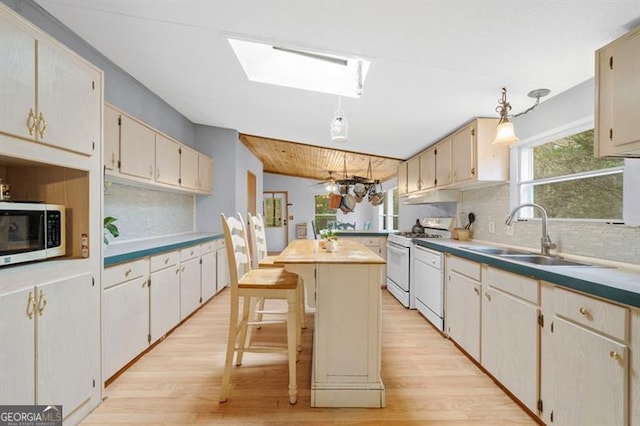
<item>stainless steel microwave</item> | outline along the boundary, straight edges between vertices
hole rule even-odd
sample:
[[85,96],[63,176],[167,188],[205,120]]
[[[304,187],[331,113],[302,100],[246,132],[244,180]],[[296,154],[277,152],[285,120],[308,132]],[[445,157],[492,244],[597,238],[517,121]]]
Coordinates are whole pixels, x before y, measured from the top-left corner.
[[0,267],[18,263],[45,259],[58,256],[66,255],[65,232],[65,207],[60,205],[16,202],[0,202]]

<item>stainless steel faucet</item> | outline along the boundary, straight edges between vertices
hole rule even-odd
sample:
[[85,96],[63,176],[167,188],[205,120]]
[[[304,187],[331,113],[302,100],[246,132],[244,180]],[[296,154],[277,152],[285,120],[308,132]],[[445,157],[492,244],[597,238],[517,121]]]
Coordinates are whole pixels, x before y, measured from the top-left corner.
[[547,232],[547,221],[548,217],[546,212],[544,208],[538,204],[532,203],[525,203],[520,205],[519,205],[512,210],[509,215],[505,222],[507,226],[511,226],[513,221],[515,217],[516,212],[522,208],[529,207],[535,208],[539,210],[541,214],[542,218],[541,222],[542,222],[541,251],[541,254],[545,256],[550,256],[549,249],[556,249],[556,244],[551,242],[551,240]]

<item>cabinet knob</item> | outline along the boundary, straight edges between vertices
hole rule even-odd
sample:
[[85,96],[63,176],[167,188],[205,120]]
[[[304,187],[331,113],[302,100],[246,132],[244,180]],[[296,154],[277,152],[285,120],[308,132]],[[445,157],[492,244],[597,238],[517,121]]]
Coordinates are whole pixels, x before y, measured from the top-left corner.
[[620,360],[621,358],[621,357],[615,350],[611,350],[609,354],[612,359],[616,360]]
[[43,116],[42,111],[39,115],[37,122],[37,129],[38,133],[40,136],[40,138],[44,138],[45,132],[47,127],[47,123]]
[[158,167],[156,170],[156,179],[160,177],[160,172]]
[[579,311],[582,315],[587,316],[589,312],[586,307],[581,307],[580,306]]
[[484,294],[487,299],[490,300],[491,300],[491,295],[487,292],[484,293]]
[[478,288],[476,287],[474,287],[474,291],[478,296],[480,293],[480,292]]
[[165,259],[164,263],[167,264],[168,264],[169,260],[169,258],[165,258]]
[[126,270],[124,274],[126,276],[124,277],[128,277],[131,274],[132,270],[132,268],[131,270],[130,268]]
[[36,127],[37,121],[36,116],[32,108],[30,108],[26,124],[27,124],[29,135],[33,135],[33,133]]
[[35,299],[32,292],[29,292],[28,296],[27,313],[29,319],[33,319],[33,316],[35,312],[36,306]]
[[115,152],[112,152],[111,161],[112,167],[114,167],[116,163],[116,156]]
[[47,301],[44,294],[43,290],[40,290],[38,301],[38,305],[37,309],[40,316],[42,316],[45,308],[47,304]]
[[153,174],[153,166],[151,165],[149,165],[149,176],[151,176],[152,178]]

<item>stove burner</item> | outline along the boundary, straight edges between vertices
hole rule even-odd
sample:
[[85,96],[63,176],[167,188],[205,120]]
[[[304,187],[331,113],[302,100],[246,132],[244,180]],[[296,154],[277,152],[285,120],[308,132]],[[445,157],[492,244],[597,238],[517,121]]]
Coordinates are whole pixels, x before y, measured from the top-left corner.
[[399,232],[394,234],[397,235],[407,238],[443,238],[443,236],[438,234],[423,233],[407,232]]

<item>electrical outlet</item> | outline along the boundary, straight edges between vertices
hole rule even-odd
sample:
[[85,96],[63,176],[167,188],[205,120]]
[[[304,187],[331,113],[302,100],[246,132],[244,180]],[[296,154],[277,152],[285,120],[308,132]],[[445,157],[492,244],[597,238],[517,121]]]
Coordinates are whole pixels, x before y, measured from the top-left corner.
[[506,227],[506,235],[510,236],[514,236],[515,234],[515,227],[512,225]]
[[489,233],[493,234],[494,232],[495,234],[495,223],[494,221],[490,221],[488,224],[489,229]]

